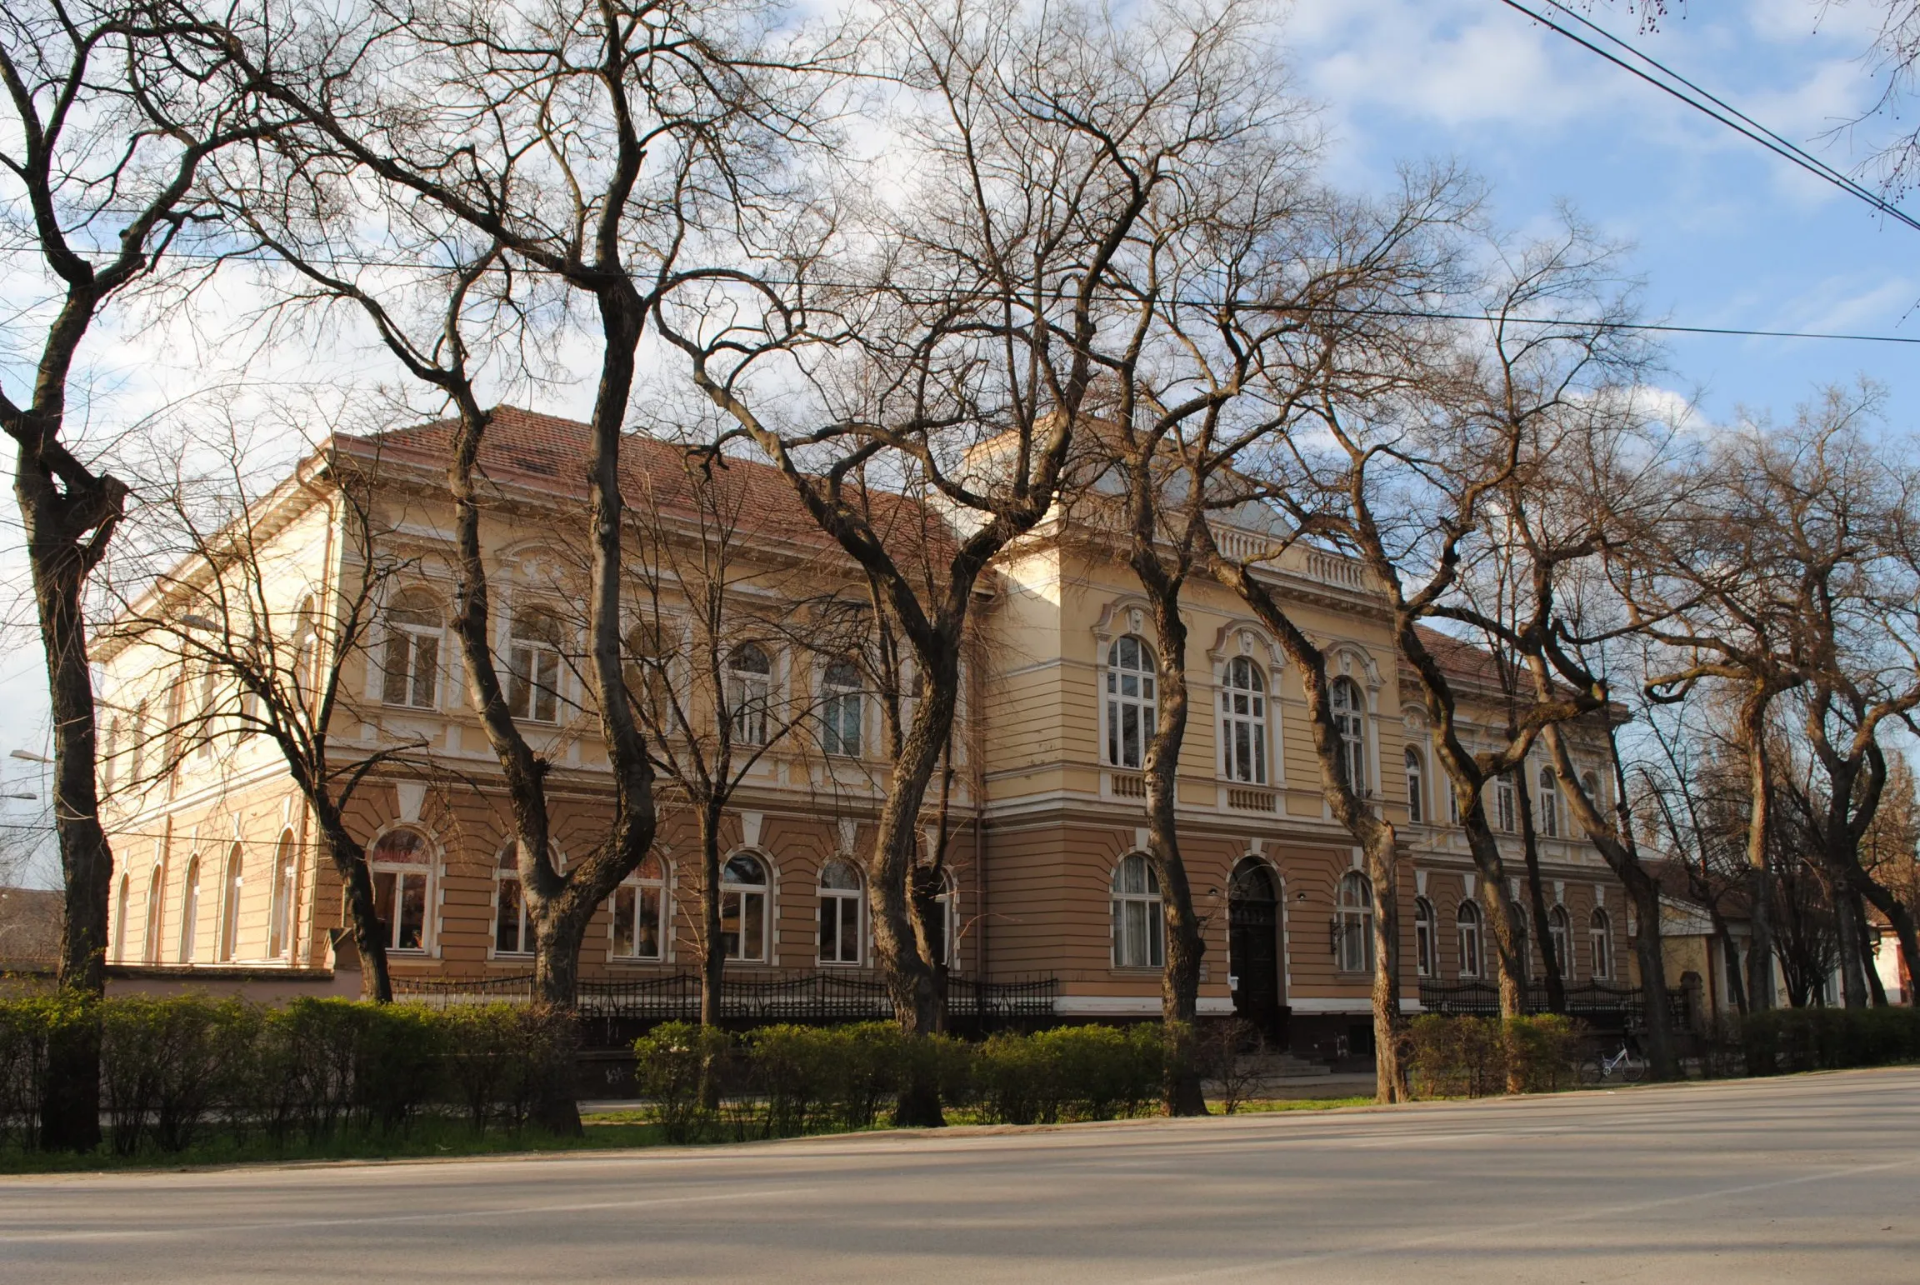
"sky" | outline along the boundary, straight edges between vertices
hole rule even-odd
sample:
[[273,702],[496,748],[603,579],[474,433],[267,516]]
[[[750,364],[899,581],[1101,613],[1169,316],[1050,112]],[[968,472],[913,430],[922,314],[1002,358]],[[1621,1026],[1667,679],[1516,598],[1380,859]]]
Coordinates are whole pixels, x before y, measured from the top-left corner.
[[[1294,0],[1281,36],[1296,90],[1313,104],[1325,138],[1324,177],[1350,192],[1385,190],[1402,164],[1439,160],[1460,163],[1487,183],[1492,217],[1509,230],[1548,232],[1562,203],[1626,248],[1626,269],[1642,280],[1645,313],[1678,325],[1797,331],[1839,331],[1920,337],[1920,233],[1901,227],[1495,0]],[[1591,18],[1840,170],[1855,171],[1903,124],[1879,116],[1854,124],[1879,101],[1881,86],[1866,55],[1880,9],[1875,0],[1692,0],[1647,33],[1621,0],[1594,0]],[[1729,423],[1741,409],[1784,417],[1822,386],[1867,377],[1887,386],[1887,432],[1907,435],[1920,421],[1919,347],[1777,339],[1677,337],[1667,340],[1661,386],[1695,403],[1708,423]],[[203,379],[229,357],[177,328],[128,317],[102,330],[93,358],[103,385],[152,403],[167,387]],[[0,793],[36,790],[38,767],[7,756],[14,749],[43,753],[47,738],[43,666],[33,634],[14,628],[0,647]],[[0,527],[0,589],[24,588],[16,519]],[[328,353],[324,378],[340,381],[382,373],[368,353]],[[0,824],[24,821],[38,804],[0,799]],[[591,394],[557,391],[555,410],[575,413]]]

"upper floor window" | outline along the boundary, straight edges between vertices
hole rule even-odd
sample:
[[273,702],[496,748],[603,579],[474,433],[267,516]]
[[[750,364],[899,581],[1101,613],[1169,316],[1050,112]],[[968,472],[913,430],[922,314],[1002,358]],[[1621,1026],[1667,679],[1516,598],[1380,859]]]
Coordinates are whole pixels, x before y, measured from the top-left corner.
[[1153,652],[1143,641],[1127,635],[1115,641],[1108,650],[1106,680],[1107,762],[1113,766],[1137,769],[1143,767],[1147,744],[1156,723],[1156,684]]
[[1337,969],[1346,972],[1372,972],[1374,959],[1372,889],[1371,882],[1366,875],[1358,871],[1351,871],[1341,878],[1338,890],[1335,923],[1335,952]]
[[1563,978],[1571,978],[1573,971],[1571,951],[1570,916],[1563,906],[1555,905],[1548,913],[1548,943],[1553,953],[1553,959]]
[[1404,756],[1409,819],[1414,824],[1424,823],[1425,815],[1424,778],[1422,757],[1415,748],[1407,748]]
[[546,610],[535,608],[515,615],[510,628],[508,703],[513,717],[536,722],[554,722],[558,720],[562,641],[564,634],[559,620]]
[[613,926],[614,956],[622,958],[658,960],[664,957],[666,888],[665,867],[658,856],[649,853],[617,889],[613,901]]
[[722,871],[721,906],[721,937],[727,960],[764,963],[768,957],[767,935],[769,882],[766,868],[758,858],[748,853],[739,853],[728,860]]
[[657,621],[647,620],[638,623],[629,631],[624,641],[627,660],[622,670],[629,702],[638,713],[644,726],[668,734],[672,706],[668,685],[668,661],[674,650],[667,642],[668,633]]
[[293,631],[294,654],[293,659],[293,683],[295,692],[302,700],[316,690],[317,684],[315,673],[319,640],[316,602],[311,594],[301,599],[296,609]]
[[1604,908],[1596,907],[1591,914],[1589,925],[1590,951],[1592,975],[1595,980],[1610,980],[1613,976],[1613,944],[1610,917]]
[[1602,809],[1606,806],[1601,791],[1601,784],[1600,779],[1596,773],[1590,771],[1583,774],[1581,778],[1581,784],[1586,797],[1596,809]]
[[827,665],[822,678],[822,747],[825,754],[853,757],[861,755],[864,712],[864,702],[859,671],[851,661],[841,660]]
[[395,829],[380,837],[369,854],[376,909],[388,950],[417,951],[425,949],[430,865],[429,845],[423,836],[410,829]]
[[1550,767],[1542,766],[1538,775],[1537,831],[1540,835],[1550,838],[1558,837],[1559,827],[1558,805],[1559,797],[1557,778]]
[[1156,873],[1146,855],[1134,853],[1123,858],[1115,870],[1111,883],[1113,962],[1116,967],[1159,968],[1164,964],[1164,927],[1160,887]]
[[863,884],[858,872],[846,862],[834,859],[821,868],[818,883],[819,910],[818,961],[823,964],[858,965],[862,959],[863,909]]
[[1517,826],[1516,796],[1512,780],[1506,776],[1502,776],[1494,782],[1495,810],[1495,824],[1500,831],[1508,833],[1516,832]]
[[1437,950],[1437,924],[1433,904],[1424,897],[1419,897],[1415,903],[1416,975],[1425,978],[1435,977],[1438,973]]
[[1459,952],[1459,964],[1460,976],[1464,978],[1478,978],[1482,973],[1481,932],[1481,914],[1477,905],[1469,899],[1460,903],[1456,913],[1456,924]]
[[422,709],[436,708],[438,694],[437,685],[444,628],[440,607],[431,595],[421,590],[409,590],[395,596],[384,617],[385,634],[382,697],[385,704]]
[[1357,684],[1351,678],[1341,677],[1333,681],[1330,691],[1330,708],[1335,730],[1342,744],[1342,762],[1348,786],[1357,794],[1367,794],[1367,781],[1364,727],[1365,711],[1364,698]]
[[732,720],[732,740],[747,745],[764,745],[767,741],[767,723],[771,686],[772,662],[767,652],[755,643],[737,647],[727,659],[726,697]]
[[1227,666],[1222,693],[1222,735],[1225,775],[1229,780],[1264,785],[1267,781],[1267,700],[1260,671],[1249,657],[1234,657]]

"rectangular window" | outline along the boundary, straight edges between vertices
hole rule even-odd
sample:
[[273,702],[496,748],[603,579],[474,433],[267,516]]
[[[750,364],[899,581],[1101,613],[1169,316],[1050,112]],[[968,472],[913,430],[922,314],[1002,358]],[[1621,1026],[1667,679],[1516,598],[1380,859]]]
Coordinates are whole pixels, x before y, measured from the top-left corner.
[[517,954],[531,952],[533,945],[532,936],[528,929],[520,881],[516,878],[502,877],[497,882],[495,941],[495,954]]
[[663,955],[662,906],[662,889],[653,886],[627,884],[617,889],[615,897],[614,922],[614,954],[619,957],[659,960]]
[[419,950],[424,948],[424,931],[426,916],[426,872],[422,870],[397,870],[376,868],[373,872],[376,913],[382,925],[388,948],[396,950]]
[[765,933],[766,897],[762,891],[729,891],[722,894],[721,936],[726,958],[733,961],[760,962],[766,959]]
[[1510,781],[1503,778],[1495,783],[1496,825],[1501,832],[1512,833],[1517,829],[1516,814],[1516,803],[1513,785]]
[[435,704],[439,658],[439,639],[432,635],[395,628],[388,633],[383,691],[383,701],[391,705],[433,709]]
[[826,964],[858,964],[860,960],[861,930],[859,920],[860,897],[854,896],[822,896],[819,909],[819,962]]

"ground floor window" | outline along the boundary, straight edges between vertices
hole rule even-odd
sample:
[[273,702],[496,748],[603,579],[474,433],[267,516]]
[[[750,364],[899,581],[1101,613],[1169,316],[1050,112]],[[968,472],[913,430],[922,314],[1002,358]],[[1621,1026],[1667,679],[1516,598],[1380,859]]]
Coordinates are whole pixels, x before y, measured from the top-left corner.
[[1116,869],[1111,882],[1113,962],[1116,967],[1161,968],[1164,962],[1164,925],[1158,877],[1146,856],[1136,853],[1124,857]]
[[1422,896],[1415,902],[1415,925],[1416,967],[1418,976],[1425,978],[1435,977],[1438,973],[1435,912],[1432,904]]
[[666,886],[665,868],[657,856],[650,853],[616,891],[613,904],[614,956],[621,958],[656,960],[664,958]]
[[721,921],[722,945],[727,959],[744,962],[765,962],[768,957],[768,908],[769,880],[765,865],[753,854],[740,853],[729,859],[722,870]]
[[863,886],[859,873],[846,862],[835,860],[822,867],[818,882],[819,913],[818,960],[821,964],[856,965],[861,962],[863,929]]
[[1482,974],[1481,912],[1471,900],[1461,902],[1456,915],[1456,923],[1459,951],[1459,970],[1461,978],[1479,978]]
[[534,947],[534,936],[527,912],[522,882],[518,872],[517,845],[511,844],[499,856],[495,887],[494,954],[511,955],[531,953]]
[[1335,923],[1335,945],[1336,967],[1345,972],[1371,972],[1374,966],[1372,892],[1370,880],[1359,871],[1352,871],[1343,877],[1339,885]]
[[376,910],[388,950],[415,951],[425,950],[428,893],[431,871],[429,842],[417,832],[399,828],[380,837],[369,854],[373,880]]

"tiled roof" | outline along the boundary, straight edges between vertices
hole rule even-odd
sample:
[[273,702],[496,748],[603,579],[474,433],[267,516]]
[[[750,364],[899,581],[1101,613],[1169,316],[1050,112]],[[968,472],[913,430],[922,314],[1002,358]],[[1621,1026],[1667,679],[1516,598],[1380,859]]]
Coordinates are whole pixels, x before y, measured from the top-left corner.
[[1448,675],[1486,684],[1497,689],[1501,682],[1500,671],[1491,652],[1465,640],[1425,626],[1415,626],[1421,641]]
[[[591,429],[583,423],[514,407],[495,407],[478,456],[479,471],[495,484],[524,486],[582,498],[588,494],[586,470],[591,448]],[[726,454],[711,469],[724,514],[744,532],[817,548],[838,548],[805,511],[788,480],[772,465]],[[694,512],[692,469],[685,446],[631,432],[621,439],[622,494],[639,518],[651,511],[687,515]],[[912,556],[928,545],[927,552],[944,552],[951,540],[939,518],[924,507],[893,493],[874,491],[871,498],[872,520],[897,557]],[[444,468],[454,440],[456,421],[441,420],[340,441],[358,448],[356,453]]]

